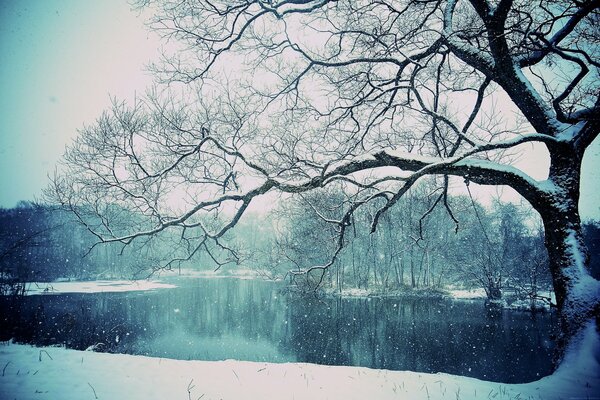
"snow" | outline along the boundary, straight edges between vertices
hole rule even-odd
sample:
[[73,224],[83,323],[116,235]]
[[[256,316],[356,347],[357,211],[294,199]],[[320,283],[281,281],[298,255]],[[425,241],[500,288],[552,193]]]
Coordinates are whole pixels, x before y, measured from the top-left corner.
[[578,275],[581,276],[588,275],[585,269],[585,265],[584,256],[581,254],[580,249],[581,244],[578,242],[575,231],[570,229],[566,238],[565,243],[568,249],[570,249],[576,266]]
[[600,387],[598,353],[600,348],[598,337],[593,327],[587,328],[585,337],[581,342],[584,358],[573,357],[566,359],[564,365],[552,376],[527,384],[505,384],[446,374],[431,374],[402,371],[377,370],[361,367],[328,366],[299,363],[281,364],[227,360],[223,361],[187,361],[127,355],[76,351],[55,347],[38,348],[4,342],[0,347],[0,399],[145,399],[314,399],[459,399],[463,400],[492,398],[497,400],[506,399],[528,399],[595,398]]
[[384,154],[393,158],[401,159],[406,160],[417,162],[425,164],[434,164],[446,161],[439,158],[427,156],[420,155],[399,150],[385,149]]
[[475,59],[480,61],[481,63],[485,63],[487,68],[493,69],[495,65],[495,61],[490,55],[485,52],[482,52],[465,42],[457,38],[456,33],[453,29],[453,17],[457,1],[453,0],[448,2],[445,8],[443,18],[444,26],[443,31],[443,35],[448,43],[457,50],[462,52]]
[[[505,301],[502,307],[514,310],[523,311],[532,311],[532,305],[530,300],[518,300],[520,299],[512,301],[509,305]],[[537,300],[534,307],[535,311],[545,310],[549,310],[551,309],[550,305],[546,302],[539,300]]]
[[87,293],[110,292],[145,291],[150,290],[175,288],[176,285],[164,283],[154,280],[139,280],[135,281],[127,280],[100,280],[96,281],[47,282],[31,282],[26,284],[26,295],[54,294],[67,293]]
[[342,297],[368,297],[372,296],[372,292],[366,289],[354,288],[345,288],[340,291],[338,290],[333,290],[329,293],[327,294],[330,294]]
[[336,170],[342,169],[355,164],[359,164],[377,161],[377,159],[374,155],[369,153],[364,153],[366,154],[358,155],[350,159],[343,159],[332,162],[327,164],[324,169],[322,175],[335,174]]
[[556,125],[559,122],[554,118],[554,114],[547,104],[537,91],[532,85],[530,81],[524,74],[517,62],[513,62],[513,69],[516,77],[526,88],[528,93],[536,104],[538,108],[544,112],[545,118],[549,121],[553,121]]
[[475,289],[468,290],[460,289],[453,289],[449,290],[450,296],[455,299],[464,299],[468,300],[473,299],[484,299],[487,297],[485,292],[483,288],[479,288]]
[[[578,382],[577,371],[591,371],[596,374],[596,384],[594,384],[596,398],[600,398],[600,389],[598,383],[600,372],[600,333],[597,332],[593,321],[588,321],[587,325],[583,328],[579,335],[573,340],[565,354],[563,361],[553,376],[556,378],[560,378],[565,381],[571,381]],[[587,355],[586,357],[580,357],[581,353]]]
[[556,135],[556,139],[560,141],[569,142],[573,141],[578,134],[579,134],[586,123],[584,120],[578,123],[573,125],[566,124],[562,124],[563,128],[560,134]]
[[[340,291],[336,289],[325,290],[325,294],[346,298],[358,297],[358,298],[381,297],[425,297],[432,296],[432,292],[418,292],[420,291],[398,293],[394,292],[385,293],[374,292],[369,290],[356,288],[345,288]],[[460,289],[452,287],[445,290],[449,297],[456,300],[483,300],[487,299],[486,291],[482,288],[466,289]],[[517,299],[512,296],[508,295],[507,299],[503,299],[497,302],[503,308],[524,311],[531,311],[531,301],[528,299]],[[538,299],[535,306],[536,310],[550,310],[550,306],[548,302]],[[555,295],[553,291],[539,291],[538,294],[543,297],[549,298],[552,303],[556,303]]]
[[549,179],[545,179],[547,180],[539,181],[537,183],[537,188],[541,190],[546,193],[558,193],[560,189],[558,187],[553,180]]
[[[503,295],[504,299],[496,300],[495,303],[503,308],[520,311],[531,311],[532,306],[530,299],[523,299],[515,298],[514,293],[510,294],[510,293]],[[460,289],[452,288],[447,290],[450,297],[456,300],[484,300],[488,298],[483,288],[469,289]],[[552,308],[549,303],[537,298],[534,309],[539,311],[544,310],[548,311]],[[542,290],[537,292],[539,296],[550,299],[553,304],[556,304],[555,292]]]
[[487,160],[470,158],[461,160],[455,163],[455,165],[468,167],[488,169],[513,175],[525,180],[531,185],[541,190],[538,185],[538,181],[535,180],[516,167],[509,165],[502,164],[494,162]]
[[571,302],[572,310],[567,307],[568,312],[574,312],[578,314],[585,314],[587,305],[592,304],[596,304],[600,298],[600,282],[592,277],[586,269],[585,265],[584,256],[581,252],[581,244],[578,240],[575,231],[569,230],[568,234],[565,240],[565,244],[567,247],[567,254],[569,254],[574,262],[570,268],[564,269],[563,273],[568,276],[571,283],[571,295],[567,298],[567,302]]

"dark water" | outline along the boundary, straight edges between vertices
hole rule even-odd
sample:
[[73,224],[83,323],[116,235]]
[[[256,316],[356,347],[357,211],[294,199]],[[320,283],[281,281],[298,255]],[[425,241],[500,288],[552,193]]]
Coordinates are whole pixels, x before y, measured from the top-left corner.
[[522,382],[534,380],[550,373],[553,343],[550,339],[552,316],[546,313],[533,316],[527,313],[507,311],[490,311],[480,302],[420,299],[327,299],[280,293],[278,283],[231,279],[187,279],[176,281],[181,287],[147,292],[76,294],[30,296],[18,305],[0,298],[0,340],[10,339],[41,345],[62,344],[79,350],[100,342],[103,351],[182,359],[218,360],[229,359],[275,362],[306,362],[335,365],[352,365],[383,369],[449,373],[502,382]]

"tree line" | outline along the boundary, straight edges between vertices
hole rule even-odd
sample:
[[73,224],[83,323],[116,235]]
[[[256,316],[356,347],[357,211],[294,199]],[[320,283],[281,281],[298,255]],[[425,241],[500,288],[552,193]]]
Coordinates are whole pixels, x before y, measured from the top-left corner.
[[[332,267],[321,274],[322,269],[302,278],[302,284],[313,285],[322,284],[341,292],[345,288],[357,288],[380,292],[427,288],[440,289],[448,287],[483,288],[488,298],[495,301],[501,298],[503,289],[518,291],[532,299],[539,298],[538,289],[550,289],[551,283],[542,227],[539,219],[534,218],[530,207],[497,201],[487,208],[468,196],[447,196],[448,205],[459,218],[442,207],[436,207],[435,187],[428,185],[422,185],[411,191],[384,215],[377,230],[371,234],[368,228],[378,209],[378,203],[363,207],[353,215],[343,248]],[[279,258],[291,266],[324,264],[335,250],[336,229],[327,220],[338,218],[341,211],[337,204],[345,202],[343,191],[322,190],[290,202],[282,212],[290,216],[283,234],[279,238],[280,247],[286,255]]]
[[[364,207],[354,214],[343,248],[332,267],[315,273],[295,277],[289,273],[306,265],[319,265],[327,262],[336,249],[337,229],[327,220],[338,218],[343,211],[338,205],[349,201],[344,190],[328,188],[295,198],[280,205],[267,215],[249,213],[225,239],[225,243],[237,256],[236,260],[219,261],[203,252],[174,264],[164,264],[164,260],[173,260],[173,244],[167,237],[161,248],[155,245],[124,247],[115,243],[97,245],[97,239],[71,213],[46,205],[22,202],[12,209],[0,209],[0,272],[3,283],[16,282],[47,281],[58,279],[84,279],[145,277],[160,269],[192,268],[201,270],[223,268],[228,271],[238,265],[268,272],[271,277],[284,277],[308,290],[321,288],[339,293],[347,289],[363,289],[370,293],[391,294],[418,289],[483,288],[489,300],[499,300],[506,289],[532,300],[548,300],[539,291],[552,289],[542,225],[529,206],[495,201],[488,208],[468,196],[448,196],[448,205],[460,218],[441,207],[435,207],[435,188],[431,185],[420,185],[403,198],[381,219],[379,229],[370,234],[368,227],[378,209],[376,204]],[[591,251],[592,274],[598,276],[600,270],[600,223],[596,221],[584,222],[584,236]]]
[[126,249],[116,245],[95,246],[97,240],[82,224],[78,223],[73,214],[52,206],[21,201],[15,208],[0,208],[0,283],[1,293],[8,294],[14,289],[23,289],[22,282],[49,282],[60,278],[83,280],[89,279],[131,277],[140,271],[153,254],[152,249],[144,249],[139,246]]

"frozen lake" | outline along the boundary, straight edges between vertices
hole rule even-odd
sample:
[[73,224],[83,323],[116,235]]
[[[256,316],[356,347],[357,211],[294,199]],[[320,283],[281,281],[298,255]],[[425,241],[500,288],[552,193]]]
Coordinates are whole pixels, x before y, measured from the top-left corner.
[[553,343],[550,338],[553,322],[551,313],[536,314],[505,310],[487,310],[482,302],[421,299],[320,298],[280,293],[281,284],[257,280],[177,278],[177,288],[143,292],[51,294],[25,297],[19,306],[12,304],[5,298],[0,299],[0,338],[41,345],[64,344],[69,348],[84,349],[97,344],[102,351],[181,359],[215,360],[232,359],[273,362],[307,362],[320,364],[361,366],[382,369],[448,373],[510,383],[532,381],[550,373]]

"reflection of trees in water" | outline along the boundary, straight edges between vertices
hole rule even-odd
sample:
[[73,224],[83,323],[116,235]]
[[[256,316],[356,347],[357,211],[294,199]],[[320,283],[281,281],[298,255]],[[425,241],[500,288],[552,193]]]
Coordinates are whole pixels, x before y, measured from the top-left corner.
[[378,368],[451,373],[503,381],[531,380],[550,372],[551,343],[548,338],[551,322],[547,313],[532,319],[530,314],[494,310],[487,312],[481,303],[421,300],[315,298],[309,296],[279,295],[272,283],[229,279],[209,280],[202,279],[177,289],[138,293],[114,293],[54,295],[26,297],[23,303],[10,304],[0,299],[1,322],[0,335],[2,339],[15,338],[20,341],[42,345],[61,344],[80,350],[102,342],[101,351],[141,354],[184,359],[192,358],[215,359],[232,358],[267,361],[295,361],[337,365],[356,365]]
[[444,372],[479,377],[506,382],[535,379],[538,372],[540,376],[550,373],[550,356],[552,347],[546,336],[551,327],[549,317],[530,319],[529,314],[503,311],[499,314],[486,315],[480,303],[454,303],[450,301],[367,299],[291,301],[289,316],[291,331],[284,346],[294,349],[299,361],[326,364],[359,365],[382,369],[395,369],[425,372]]
[[3,323],[0,332],[4,338],[16,337],[21,341],[44,345],[60,343],[76,349],[84,349],[93,344],[104,343],[104,350],[129,353],[135,341],[150,341],[173,332],[184,332],[189,335],[218,338],[222,336],[241,336],[249,340],[267,340],[278,343],[282,333],[285,308],[270,284],[263,282],[225,280],[198,280],[198,286],[146,293],[107,293],[51,295],[26,297],[20,305],[9,305],[3,299],[2,306]]

